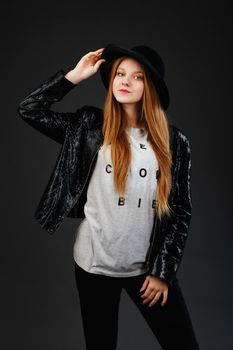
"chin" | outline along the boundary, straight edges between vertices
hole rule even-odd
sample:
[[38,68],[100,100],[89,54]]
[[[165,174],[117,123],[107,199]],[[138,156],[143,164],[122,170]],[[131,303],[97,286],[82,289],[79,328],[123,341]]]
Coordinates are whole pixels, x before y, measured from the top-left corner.
[[120,99],[116,98],[116,100],[120,103],[135,103],[138,101],[133,101],[129,99]]
[[116,100],[120,103],[136,103],[140,101],[141,100],[134,100],[133,98],[133,100],[127,96],[121,96],[123,97],[115,96],[114,96]]

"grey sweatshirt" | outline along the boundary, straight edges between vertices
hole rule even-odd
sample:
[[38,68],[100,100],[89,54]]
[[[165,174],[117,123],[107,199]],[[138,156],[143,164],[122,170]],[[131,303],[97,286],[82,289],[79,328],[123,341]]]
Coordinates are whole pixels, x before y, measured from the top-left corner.
[[147,139],[147,134],[144,129],[136,128],[129,128],[127,131],[131,147],[132,157],[132,162],[128,172],[128,176],[126,186],[126,194],[121,198],[114,189],[113,178],[113,170],[110,152],[110,145],[108,146],[105,161],[103,151],[103,146],[99,149],[98,156],[88,188],[87,195],[87,200],[84,207],[85,218],[80,223],[75,232],[75,240],[73,250],[73,256],[76,263],[86,271],[92,273],[118,277],[125,277],[138,275],[146,272],[145,260],[154,219],[155,195],[155,191],[157,183],[156,176],[158,165],[155,155]]

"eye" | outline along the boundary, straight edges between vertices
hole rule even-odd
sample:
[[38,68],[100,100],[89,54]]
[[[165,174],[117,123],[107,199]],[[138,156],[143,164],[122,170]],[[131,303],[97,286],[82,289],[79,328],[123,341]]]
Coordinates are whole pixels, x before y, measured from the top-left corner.
[[[137,75],[136,76],[138,79],[135,80],[143,80],[143,76],[141,75]],[[125,75],[124,74],[124,73],[118,71],[116,74],[116,75],[121,76]]]
[[[143,80],[143,76],[139,75],[135,76],[139,78],[139,80]],[[137,78],[137,80],[138,80],[138,79]]]

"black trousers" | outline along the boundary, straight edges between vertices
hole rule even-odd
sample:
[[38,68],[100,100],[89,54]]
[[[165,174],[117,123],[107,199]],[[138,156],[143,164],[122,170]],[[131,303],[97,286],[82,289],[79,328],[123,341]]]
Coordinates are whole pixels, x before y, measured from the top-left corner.
[[86,350],[94,350],[98,349],[105,350],[115,350],[117,346],[118,322],[118,314],[121,291],[123,287],[140,311],[161,346],[162,349],[167,350],[175,349],[184,350],[198,350],[199,346],[195,335],[189,313],[177,278],[172,285],[169,285],[168,294],[168,298],[165,306],[161,307],[162,295],[152,308],[146,304],[142,304],[142,299],[139,291],[145,279],[146,274],[130,277],[115,277],[90,273],[83,270],[75,261],[75,278],[80,300],[80,305],[86,346]]

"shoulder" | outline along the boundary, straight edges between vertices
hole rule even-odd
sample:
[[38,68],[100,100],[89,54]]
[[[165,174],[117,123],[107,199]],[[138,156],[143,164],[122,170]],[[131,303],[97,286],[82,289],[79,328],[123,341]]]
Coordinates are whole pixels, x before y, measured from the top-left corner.
[[102,109],[96,106],[90,105],[84,105],[82,108],[82,110],[86,111],[88,113],[99,113],[103,111]]
[[173,124],[169,124],[170,136],[176,141],[182,144],[184,144],[189,145],[190,143],[189,137],[187,135],[182,129],[178,127]]
[[174,154],[176,154],[177,157],[186,158],[190,158],[191,156],[191,151],[190,140],[186,133],[180,128],[176,126],[173,124],[169,124],[170,137],[171,149],[172,149]]

